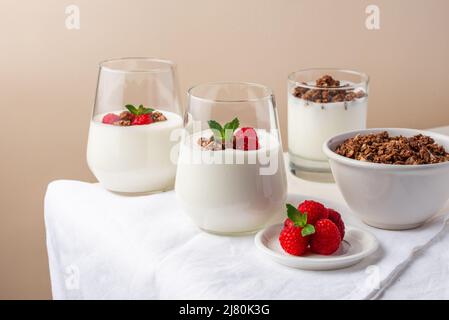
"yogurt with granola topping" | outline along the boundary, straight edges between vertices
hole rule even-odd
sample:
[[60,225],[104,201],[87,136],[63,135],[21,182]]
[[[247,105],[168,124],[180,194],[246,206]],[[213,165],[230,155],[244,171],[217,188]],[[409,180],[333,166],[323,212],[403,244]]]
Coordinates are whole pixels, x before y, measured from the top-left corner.
[[[178,114],[166,111],[162,111],[166,120],[136,125],[127,124],[122,125],[118,122],[127,120],[112,119],[116,124],[104,123],[105,114],[96,116],[90,123],[87,157],[88,166],[103,187],[109,190],[124,193],[144,193],[168,190],[173,188],[176,171],[176,151],[175,147],[178,142],[171,139],[172,131],[183,128],[183,119]],[[119,111],[108,115],[117,114],[121,114]],[[143,116],[141,122],[145,120]]]
[[258,134],[257,147],[237,149],[231,147],[222,149],[218,147],[209,148],[210,144],[203,142],[205,137],[210,137],[212,133],[209,129],[189,135],[181,145],[175,188],[178,201],[183,209],[201,229],[218,234],[239,234],[257,231],[268,224],[278,222],[284,210],[287,188],[285,171],[282,150],[278,139],[272,134],[264,130],[250,128]]
[[[322,151],[322,145],[330,137],[342,132],[366,128],[366,124],[368,100],[365,92],[361,89],[355,92],[348,90],[341,90],[345,86],[352,87],[352,83],[346,82],[342,85],[327,75],[317,80],[318,84],[320,80],[327,81],[324,87],[315,87],[318,89],[312,89],[317,83],[309,83],[302,87],[298,87],[292,92],[288,92],[288,144],[290,157],[290,161],[294,164],[300,166],[303,162],[308,160],[315,161],[322,161],[327,163],[327,158]],[[338,85],[338,90],[332,90],[332,85]]]

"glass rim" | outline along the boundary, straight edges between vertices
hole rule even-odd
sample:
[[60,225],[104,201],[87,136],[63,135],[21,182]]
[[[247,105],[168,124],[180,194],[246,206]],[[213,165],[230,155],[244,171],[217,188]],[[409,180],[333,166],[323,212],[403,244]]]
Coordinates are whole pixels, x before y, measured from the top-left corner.
[[[354,89],[358,88],[363,85],[368,86],[370,78],[366,73],[348,69],[334,68],[305,68],[289,73],[288,80],[293,83],[297,86],[310,89],[327,90],[331,89],[334,90],[343,90]],[[293,77],[298,74],[307,72],[312,71],[323,71],[325,74],[325,71],[341,72],[347,74],[359,76],[362,80],[362,81],[349,85],[342,87],[321,87],[314,85],[305,84],[301,82],[296,81]],[[342,81],[339,78],[338,80]]]
[[[265,85],[253,82],[237,81],[216,81],[212,82],[207,82],[194,85],[188,88],[187,92],[188,96],[194,98],[198,100],[216,103],[236,103],[251,102],[255,102],[267,99],[272,99],[274,96],[273,92],[271,88]],[[257,98],[239,99],[214,99],[202,97],[197,95],[193,94],[193,90],[203,86],[209,86],[211,85],[240,85],[249,87],[253,87],[262,88],[265,93],[263,96]]]
[[[109,72],[124,73],[157,73],[171,71],[177,65],[172,61],[167,59],[163,59],[154,57],[122,57],[120,58],[112,58],[100,61],[99,66],[101,70],[105,70]],[[139,70],[125,70],[118,68],[114,68],[106,65],[109,63],[120,62],[130,62],[133,61],[145,61],[158,63],[164,65],[171,67],[169,69],[157,68],[157,67]]]

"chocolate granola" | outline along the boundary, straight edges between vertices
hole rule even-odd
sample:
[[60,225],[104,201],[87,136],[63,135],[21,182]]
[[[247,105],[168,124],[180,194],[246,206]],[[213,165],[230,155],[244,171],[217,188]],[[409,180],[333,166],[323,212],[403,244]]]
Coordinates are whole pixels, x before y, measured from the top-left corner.
[[153,111],[151,114],[152,117],[154,122],[158,122],[167,120],[167,119],[161,112],[157,111]]
[[216,151],[228,149],[233,149],[235,146],[235,137],[233,137],[231,141],[224,142],[222,141],[218,141],[214,139],[214,136],[212,136],[208,138],[204,137],[199,138],[197,142],[201,147],[202,148],[206,150]]
[[131,112],[127,111],[124,111],[119,114],[119,120],[118,120],[113,123],[114,125],[123,126],[130,126],[132,121],[133,116]]
[[[292,93],[295,97],[310,101],[317,103],[341,102],[346,101],[352,101],[356,99],[361,98],[365,96],[365,92],[361,91],[354,92],[354,88],[350,88],[348,84],[341,85],[340,81],[333,78],[329,75],[324,75],[315,81],[315,86],[319,89],[313,89],[305,87],[298,86],[294,89]],[[302,84],[307,85],[304,81]],[[348,90],[343,88],[348,87]],[[330,88],[328,89],[321,89],[323,88]]]
[[225,145],[216,141],[215,141],[213,136],[209,137],[211,138],[207,138],[203,137],[199,138],[197,143],[203,148],[206,150],[216,151],[225,149]]
[[412,137],[396,136],[390,137],[387,131],[364,135],[359,134],[352,138],[346,140],[336,148],[335,152],[340,155],[357,160],[377,163],[403,165],[410,165],[431,164],[449,161],[449,153],[440,145],[436,143],[431,137],[420,134]]

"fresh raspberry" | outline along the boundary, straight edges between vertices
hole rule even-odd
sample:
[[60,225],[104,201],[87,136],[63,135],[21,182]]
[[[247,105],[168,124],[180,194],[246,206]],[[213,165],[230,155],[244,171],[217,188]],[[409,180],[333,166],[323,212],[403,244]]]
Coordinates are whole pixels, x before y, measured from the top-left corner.
[[132,119],[131,125],[143,125],[150,124],[153,122],[153,118],[152,118],[151,114],[142,114],[140,115],[136,115],[133,120]]
[[307,213],[307,223],[314,225],[319,219],[324,219],[328,217],[328,212],[324,205],[318,202],[311,200],[305,200],[298,206],[298,210],[303,213]]
[[310,248],[312,252],[319,254],[325,255],[329,255],[335,252],[340,246],[341,240],[340,232],[338,228],[331,220],[327,219],[321,219],[316,222],[315,227],[315,233],[311,235],[310,244]]
[[279,239],[281,246],[287,253],[294,255],[301,255],[305,253],[307,249],[309,241],[310,235],[315,232],[314,226],[307,224],[307,216],[299,211],[291,204],[286,204],[288,218],[285,220],[283,229],[280,234]]
[[335,223],[340,232],[341,239],[343,240],[345,233],[345,225],[342,219],[340,214],[336,211],[330,208],[327,209],[328,213],[328,219]]
[[279,240],[282,248],[288,253],[297,256],[303,255],[307,250],[309,242],[309,236],[303,237],[301,233],[303,228],[294,226],[289,226],[283,228],[280,234]]
[[289,218],[287,218],[284,222],[284,226],[287,227],[289,227],[294,226],[294,222]]
[[244,127],[236,131],[234,135],[235,139],[234,146],[235,149],[244,150],[255,150],[259,149],[259,143],[257,134],[254,128],[248,127]]
[[113,113],[108,113],[103,117],[102,122],[106,124],[113,124],[115,122],[120,120],[120,116]]

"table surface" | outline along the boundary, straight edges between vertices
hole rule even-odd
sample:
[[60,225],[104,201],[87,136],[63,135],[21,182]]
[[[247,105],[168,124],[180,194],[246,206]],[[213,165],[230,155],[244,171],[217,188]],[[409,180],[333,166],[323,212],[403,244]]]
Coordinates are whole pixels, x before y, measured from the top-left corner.
[[[449,299],[449,253],[446,254],[446,249],[449,244],[449,235],[445,232],[435,239],[431,244],[424,254],[420,254],[400,275],[396,277],[380,297],[384,299],[397,299],[444,298]],[[344,204],[344,200],[335,183],[325,183],[313,182],[300,179],[288,172],[287,177],[289,193],[297,193],[306,197],[315,198],[332,199],[333,202]],[[449,126],[430,129],[432,131],[449,135]],[[429,264],[438,265],[440,269],[432,268],[432,274],[426,275]],[[419,281],[421,281],[419,293],[414,289]],[[417,278],[416,274],[424,276]]]

